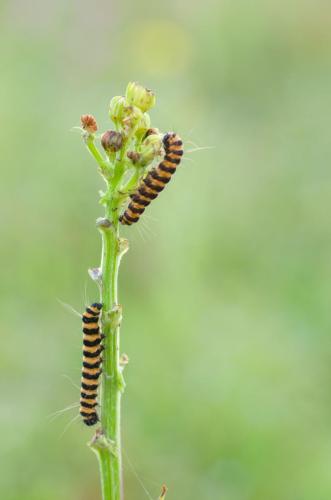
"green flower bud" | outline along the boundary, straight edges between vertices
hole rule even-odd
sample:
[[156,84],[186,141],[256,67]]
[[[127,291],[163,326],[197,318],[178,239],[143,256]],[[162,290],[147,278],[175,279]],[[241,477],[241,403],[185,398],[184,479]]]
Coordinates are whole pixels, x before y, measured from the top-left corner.
[[148,114],[146,113],[144,113],[137,127],[137,129],[135,133],[135,135],[138,141],[140,141],[145,137],[146,133],[150,126],[150,118]]
[[101,143],[106,152],[111,153],[118,152],[116,151],[120,150],[123,144],[123,137],[122,133],[110,130],[108,130],[102,135],[101,139]]
[[134,130],[142,118],[143,114],[141,110],[135,106],[129,104],[124,97],[120,96],[116,96],[111,100],[110,105],[109,113],[110,117],[116,126],[123,129],[126,134],[131,130]]
[[161,137],[155,134],[152,134],[145,139],[141,146],[140,151],[139,166],[145,166],[151,163],[156,157],[160,155],[161,151],[162,144]]
[[135,82],[130,82],[127,87],[126,92],[126,98],[128,103],[139,108],[141,111],[145,112],[154,107],[156,99],[154,93],[150,90]]
[[111,119],[115,124],[119,124],[122,123],[124,110],[126,106],[126,101],[124,97],[122,96],[116,96],[112,98],[110,102],[109,115]]

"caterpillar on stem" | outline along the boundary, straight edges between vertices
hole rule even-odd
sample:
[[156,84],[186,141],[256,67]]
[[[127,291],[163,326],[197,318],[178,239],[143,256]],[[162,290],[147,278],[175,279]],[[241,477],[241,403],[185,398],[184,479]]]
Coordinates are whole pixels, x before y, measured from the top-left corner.
[[131,225],[137,222],[147,206],[151,203],[165,187],[172,177],[181,161],[183,153],[181,138],[175,132],[171,132],[164,135],[163,139],[163,143],[165,154],[162,161],[155,167],[149,171],[146,177],[142,179],[137,189],[131,196],[131,201],[124,213],[119,218],[121,224],[126,225]]
[[100,312],[102,308],[102,304],[98,303],[93,303],[89,308],[88,306],[82,316],[83,326],[83,363],[81,383],[80,404],[80,414],[83,418],[83,422],[88,426],[94,425],[100,420],[95,408],[98,404],[97,401],[97,394],[101,370],[100,366],[102,362],[101,355],[103,347],[100,345],[103,337],[100,332],[99,323]]

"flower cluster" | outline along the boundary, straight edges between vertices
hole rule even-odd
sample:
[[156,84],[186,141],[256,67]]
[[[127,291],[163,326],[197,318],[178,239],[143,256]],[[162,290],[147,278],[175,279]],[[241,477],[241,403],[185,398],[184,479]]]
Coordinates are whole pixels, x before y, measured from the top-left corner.
[[[109,116],[115,129],[106,130],[101,136],[101,145],[104,151],[105,158],[95,145],[96,133],[99,128],[93,115],[82,115],[81,121],[83,136],[88,148],[98,163],[102,174],[109,186],[123,192],[125,187],[133,189],[144,174],[146,169],[162,152],[162,137],[158,129],[151,127],[151,122],[148,111],[155,106],[155,96],[152,91],[135,82],[130,82],[127,87],[125,96],[116,96],[111,99],[109,109]],[[122,185],[125,179],[126,184]]]

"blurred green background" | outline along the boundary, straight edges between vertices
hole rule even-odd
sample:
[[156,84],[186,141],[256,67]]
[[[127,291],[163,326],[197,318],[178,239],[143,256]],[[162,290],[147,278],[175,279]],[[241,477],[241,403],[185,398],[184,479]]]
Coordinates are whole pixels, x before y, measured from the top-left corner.
[[[329,500],[331,496],[331,306],[331,172],[330,167],[331,3],[320,0],[296,2],[225,0],[150,2],[9,0],[0,2],[1,75],[0,79],[1,223],[1,325],[0,374],[1,394],[0,497],[6,500],[97,500],[99,496],[97,461],[86,445],[92,433],[78,420],[62,435],[76,408],[51,422],[47,416],[78,401],[81,360],[81,320],[60,305],[58,298],[82,312],[86,301],[97,299],[97,292],[86,271],[99,263],[100,243],[94,220],[103,213],[97,198],[102,181],[78,134],[71,131],[82,113],[94,113],[102,130],[110,127],[106,113],[111,96],[124,93],[127,82],[136,79],[157,92],[157,106],[151,113],[153,125],[164,131],[175,129],[185,138],[187,155],[171,186],[148,210],[138,226],[122,230],[132,246],[121,264],[120,298],[124,308],[121,349],[131,357],[126,373],[127,388],[123,401],[124,471],[127,500],[156,499],[163,481],[169,486],[168,500]],[[188,153],[198,145],[209,149]]]

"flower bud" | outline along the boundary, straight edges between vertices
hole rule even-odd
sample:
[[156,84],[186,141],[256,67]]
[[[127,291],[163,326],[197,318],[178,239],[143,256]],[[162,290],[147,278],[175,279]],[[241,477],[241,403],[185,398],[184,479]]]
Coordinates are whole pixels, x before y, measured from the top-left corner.
[[137,164],[139,161],[141,156],[138,152],[134,151],[128,151],[127,153],[127,157],[131,160],[133,164]]
[[118,152],[116,151],[120,150],[123,144],[123,137],[122,133],[110,130],[109,130],[105,132],[104,133],[101,138],[101,143],[106,152],[111,153]]
[[123,129],[126,134],[131,130],[135,129],[137,125],[142,118],[143,114],[141,110],[135,106],[128,104],[125,98],[121,96],[116,96],[111,100],[110,105],[109,113],[110,117],[116,126]]
[[122,122],[124,109],[126,105],[126,101],[124,97],[122,96],[116,96],[112,98],[110,102],[109,115],[112,121],[116,124],[118,124]]
[[146,131],[145,135],[145,139],[146,138],[151,135],[155,134],[159,135],[160,133],[159,129],[155,128],[150,128]]
[[90,134],[94,134],[98,129],[97,123],[93,115],[89,115],[87,114],[81,116],[81,125],[83,129],[84,130]]
[[154,93],[150,90],[135,82],[130,82],[127,87],[126,92],[126,98],[128,103],[139,108],[141,111],[145,112],[154,107],[156,99]]
[[137,129],[135,133],[135,135],[138,141],[140,141],[145,137],[146,133],[150,126],[150,118],[148,114],[146,113],[144,113],[137,127]]
[[161,139],[159,135],[153,134],[146,138],[143,143],[140,150],[140,157],[139,162],[140,166],[145,166],[152,162],[156,157],[160,155],[162,144]]

